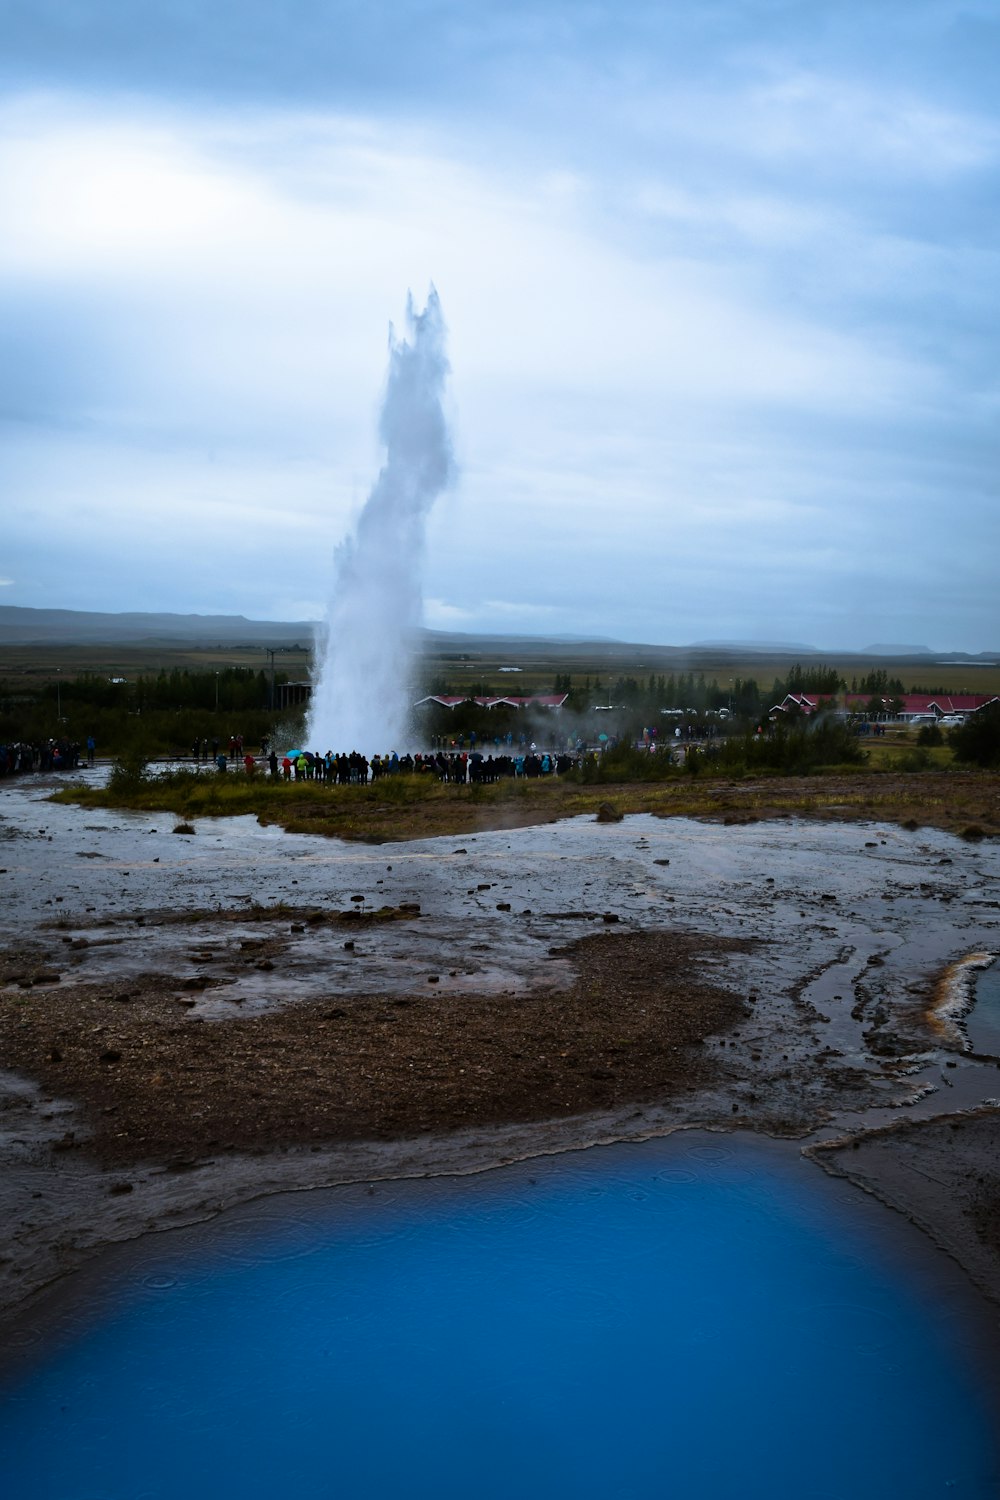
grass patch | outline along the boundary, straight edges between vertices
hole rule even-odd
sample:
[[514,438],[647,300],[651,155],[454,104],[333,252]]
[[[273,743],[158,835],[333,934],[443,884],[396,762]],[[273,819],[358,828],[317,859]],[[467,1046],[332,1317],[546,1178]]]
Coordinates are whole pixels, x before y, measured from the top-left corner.
[[415,839],[545,823],[576,816],[595,816],[603,802],[625,815],[639,813],[746,821],[748,817],[816,816],[918,823],[959,832],[973,824],[987,836],[1000,836],[1000,773],[987,771],[903,772],[880,768],[834,768],[825,774],[683,775],[661,782],[581,783],[568,778],[500,782],[480,787],[446,785],[424,776],[400,776],[365,786],[327,787],[321,784],[273,782],[269,779],[181,772],[103,788],[68,787],[54,794],[54,800],[92,807],[169,812],[189,828],[197,818],[251,815],[292,832],[369,842]]

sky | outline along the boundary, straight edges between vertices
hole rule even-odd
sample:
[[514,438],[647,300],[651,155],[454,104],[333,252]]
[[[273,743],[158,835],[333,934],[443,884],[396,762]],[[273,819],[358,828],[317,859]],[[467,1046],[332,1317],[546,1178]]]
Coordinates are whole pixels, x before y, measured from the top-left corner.
[[0,605],[316,618],[326,611],[335,548],[351,528],[382,463],[377,426],[392,324],[436,286],[447,325],[455,482],[431,514],[424,558],[424,623],[443,630],[608,637],[678,645],[707,640],[794,641],[832,649],[896,642],[970,653],[1000,649],[998,460],[1000,277],[1000,7],[995,0],[550,0],[142,0],[0,0]]

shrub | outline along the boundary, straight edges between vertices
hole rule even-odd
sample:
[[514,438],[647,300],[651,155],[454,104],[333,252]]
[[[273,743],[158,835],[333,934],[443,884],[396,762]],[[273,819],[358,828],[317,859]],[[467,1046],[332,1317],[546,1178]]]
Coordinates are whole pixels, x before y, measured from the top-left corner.
[[902,772],[909,773],[921,772],[931,769],[933,763],[929,752],[925,745],[918,745],[899,756],[895,762],[893,768]]
[[949,743],[953,750],[956,760],[985,767],[1000,766],[1000,703],[981,710],[969,718],[967,723],[953,730],[949,737]]
[[677,769],[672,762],[671,755],[662,749],[652,753],[647,750],[636,750],[632,744],[623,743],[597,757],[586,756],[577,773],[569,773],[586,784],[620,783],[636,781],[661,781],[677,774]]
[[144,752],[133,746],[122,752],[113,763],[109,779],[109,790],[113,793],[132,793],[149,780],[149,764]]
[[730,775],[742,769],[755,772],[768,770],[788,774],[807,774],[829,766],[864,764],[866,757],[854,731],[842,721],[831,717],[817,719],[801,719],[788,724],[778,722],[767,735],[748,734],[727,740],[711,751],[710,759],[714,767]]

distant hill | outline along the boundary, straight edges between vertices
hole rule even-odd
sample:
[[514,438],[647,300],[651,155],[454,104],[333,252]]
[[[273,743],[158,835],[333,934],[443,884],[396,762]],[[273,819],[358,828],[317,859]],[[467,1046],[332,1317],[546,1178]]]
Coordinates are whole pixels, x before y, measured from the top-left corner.
[[29,644],[67,645],[104,643],[115,644],[156,642],[213,645],[310,645],[313,639],[316,621],[289,622],[257,621],[238,616],[130,612],[126,613],[107,613],[11,606],[0,606],[0,645]]
[[[177,648],[312,648],[320,622],[312,620],[288,621],[255,620],[242,616],[136,612],[97,612],[0,605],[0,647],[49,646],[86,647],[99,645]],[[939,658],[925,646],[875,645],[859,650],[820,649],[803,643],[754,640],[703,640],[684,645],[627,642],[612,637],[448,632],[424,629],[417,632],[414,644],[429,654],[479,660],[512,655],[523,661],[526,652],[573,668],[585,657],[606,669],[632,669],[637,662],[651,670],[690,670],[706,661],[715,665],[721,652],[737,659],[749,656],[800,659],[817,656],[845,660],[878,657],[884,660]],[[954,651],[946,664],[993,665],[998,652],[975,655]]]
[[720,639],[698,640],[690,644],[693,650],[723,650],[784,655],[791,653],[810,655],[820,654],[817,647],[803,643],[750,640]]
[[930,656],[935,654],[927,645],[917,645],[885,643],[877,643],[862,648],[859,654],[895,658],[901,657]]

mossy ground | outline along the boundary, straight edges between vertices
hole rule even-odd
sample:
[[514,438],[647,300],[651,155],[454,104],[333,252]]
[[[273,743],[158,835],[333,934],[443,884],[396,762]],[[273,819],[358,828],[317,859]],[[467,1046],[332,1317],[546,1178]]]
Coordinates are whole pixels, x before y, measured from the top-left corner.
[[294,832],[373,842],[416,839],[540,824],[581,815],[594,815],[604,802],[620,813],[739,819],[796,816],[894,822],[904,825],[932,826],[960,833],[973,826],[987,836],[1000,836],[1000,775],[994,772],[940,770],[913,772],[864,768],[811,776],[726,778],[682,777],[665,782],[583,784],[567,779],[505,781],[479,787],[442,784],[426,776],[400,776],[364,786],[328,787],[312,782],[287,783],[239,774],[186,774],[148,778],[126,788],[66,787],[55,798],[88,806],[171,812],[181,819],[251,815]]

